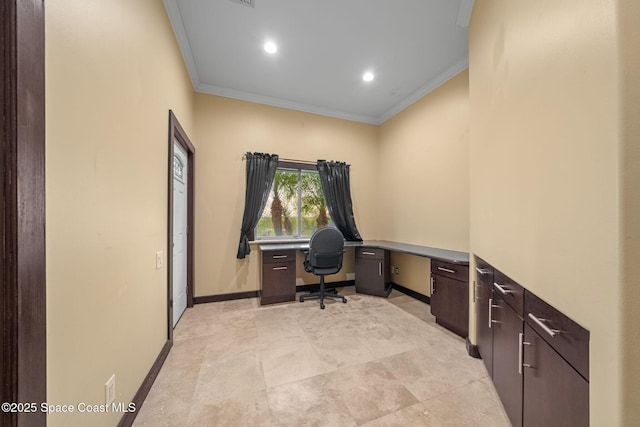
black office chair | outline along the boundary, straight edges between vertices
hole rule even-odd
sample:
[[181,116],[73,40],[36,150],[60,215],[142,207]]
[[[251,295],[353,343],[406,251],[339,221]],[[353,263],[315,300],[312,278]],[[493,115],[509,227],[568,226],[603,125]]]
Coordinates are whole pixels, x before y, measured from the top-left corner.
[[336,293],[330,294],[325,294],[325,275],[337,274],[341,269],[343,260],[344,242],[344,238],[341,232],[335,228],[331,227],[325,227],[315,231],[310,240],[309,245],[309,250],[305,255],[304,267],[306,271],[314,274],[320,276],[320,291],[314,292],[299,296],[299,301],[302,302],[307,298],[320,298],[320,308],[325,309],[324,298],[326,297],[342,299],[343,304],[347,302],[346,298]]

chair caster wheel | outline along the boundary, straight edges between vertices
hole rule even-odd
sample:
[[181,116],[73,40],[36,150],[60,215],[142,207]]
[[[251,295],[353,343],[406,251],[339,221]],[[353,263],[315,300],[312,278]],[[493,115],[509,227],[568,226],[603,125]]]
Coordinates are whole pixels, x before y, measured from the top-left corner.
[[325,304],[323,303],[321,303],[320,306],[321,309],[325,309]]
[[347,299],[346,298],[342,298],[342,302],[345,303],[347,303]]

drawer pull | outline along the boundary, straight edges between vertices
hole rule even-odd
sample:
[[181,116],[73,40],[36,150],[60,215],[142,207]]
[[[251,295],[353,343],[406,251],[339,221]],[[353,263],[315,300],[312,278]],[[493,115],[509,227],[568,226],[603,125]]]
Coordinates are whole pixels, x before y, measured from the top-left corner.
[[274,272],[275,271],[282,270],[287,270],[287,267],[285,266],[281,267],[273,267]]
[[446,272],[451,274],[455,274],[456,273],[455,270],[450,269],[442,267],[437,267],[438,270]]
[[544,322],[548,320],[544,319],[540,319],[531,313],[529,313],[528,316],[531,319],[542,329],[549,335],[553,337],[559,333],[561,333],[561,331],[556,329],[552,329],[547,326]]
[[489,270],[478,268],[480,267],[476,267],[476,270],[479,274],[484,275],[489,273]]
[[504,288],[503,286],[498,284],[499,283],[494,282],[494,286],[504,295],[506,295],[511,293],[513,292],[509,290]]
[[274,255],[273,254],[272,259],[281,259],[286,258],[289,256],[287,255]]
[[367,255],[374,256],[377,254],[374,252],[370,252],[364,251],[363,250],[362,255]]

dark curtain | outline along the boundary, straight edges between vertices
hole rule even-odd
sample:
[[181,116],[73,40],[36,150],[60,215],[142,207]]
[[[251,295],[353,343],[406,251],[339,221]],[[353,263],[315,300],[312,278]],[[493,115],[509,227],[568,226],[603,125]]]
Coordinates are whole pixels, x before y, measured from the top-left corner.
[[250,252],[249,238],[248,235],[257,225],[268,199],[273,184],[278,162],[278,156],[261,153],[246,153],[246,185],[245,204],[237,258],[244,259]]
[[330,215],[335,225],[342,233],[347,241],[363,241],[357,229],[353,212],[352,202],[350,190],[350,166],[342,162],[328,162],[324,160],[319,160],[317,166],[325,198]]

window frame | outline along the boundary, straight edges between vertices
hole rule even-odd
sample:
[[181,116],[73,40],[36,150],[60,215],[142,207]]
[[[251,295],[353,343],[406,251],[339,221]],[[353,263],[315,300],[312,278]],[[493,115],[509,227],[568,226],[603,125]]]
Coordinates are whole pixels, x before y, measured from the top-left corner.
[[[279,160],[276,171],[284,169],[295,170],[300,174],[303,171],[313,171],[318,172],[317,163],[313,163],[299,162],[287,160]],[[308,241],[311,236],[299,237],[289,236],[277,238],[271,237],[258,238],[256,232],[256,227],[249,233],[249,240],[253,242],[269,242],[273,241],[276,242],[293,240],[296,241]],[[298,215],[300,215],[301,209],[301,200],[298,199],[299,206],[298,207]],[[300,221],[298,221],[298,225],[300,228]],[[268,209],[266,205],[264,209]]]

